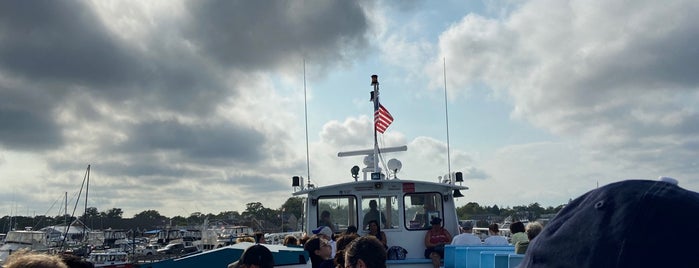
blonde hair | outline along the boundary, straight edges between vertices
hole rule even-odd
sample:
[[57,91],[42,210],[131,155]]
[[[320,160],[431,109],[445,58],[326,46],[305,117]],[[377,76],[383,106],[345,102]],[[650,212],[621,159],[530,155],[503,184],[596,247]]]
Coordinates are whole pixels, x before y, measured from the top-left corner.
[[249,236],[244,236],[246,237],[239,237],[236,239],[236,243],[248,242],[255,243],[255,239],[254,238]]
[[31,252],[24,250],[15,252],[15,253],[9,256],[5,264],[4,268],[68,268],[68,266],[63,262],[61,258],[55,255],[47,255],[49,254]]

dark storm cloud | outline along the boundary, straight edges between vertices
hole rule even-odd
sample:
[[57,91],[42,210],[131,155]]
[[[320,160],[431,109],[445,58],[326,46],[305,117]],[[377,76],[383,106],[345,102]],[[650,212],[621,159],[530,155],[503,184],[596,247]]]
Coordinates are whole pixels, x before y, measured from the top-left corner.
[[357,1],[223,1],[211,0],[209,1],[192,1],[187,3],[193,21],[187,25],[185,32],[201,50],[211,58],[225,65],[234,65],[254,69],[265,68],[283,63],[291,59],[305,58],[317,62],[326,62],[346,59],[345,50],[355,51],[367,45],[364,35],[368,27],[367,17]]
[[136,125],[130,132],[130,138],[122,147],[127,151],[160,151],[175,152],[192,158],[210,161],[215,159],[240,162],[257,162],[263,155],[257,148],[266,141],[263,134],[257,131],[244,126],[210,125],[187,125],[174,121],[163,121],[161,122],[146,122]]
[[52,112],[54,107],[53,101],[53,95],[33,91],[32,88],[22,87],[13,88],[12,85],[0,84],[0,146],[12,150],[22,150],[35,151],[44,148],[57,148],[62,144],[63,140],[60,131],[60,126],[56,123]]
[[[107,84],[118,84],[131,81],[135,75],[143,71],[138,66],[124,67],[130,65],[134,58],[108,33],[94,12],[82,2],[74,1],[2,1],[0,5],[0,69],[13,75],[46,82],[59,80],[65,83],[94,85]],[[62,90],[59,88],[46,88],[42,90]]]

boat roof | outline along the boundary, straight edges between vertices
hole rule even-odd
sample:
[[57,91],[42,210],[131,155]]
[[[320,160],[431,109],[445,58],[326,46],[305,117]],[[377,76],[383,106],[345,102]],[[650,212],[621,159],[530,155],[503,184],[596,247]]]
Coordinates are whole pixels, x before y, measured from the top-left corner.
[[[425,188],[430,188],[434,190],[465,190],[470,189],[465,186],[448,183],[441,183],[418,180],[412,180],[392,179],[390,180],[371,180],[353,181],[325,186],[308,188],[302,189],[293,193],[294,196],[302,195],[317,192],[322,192],[331,191],[340,188],[345,188],[352,189],[359,191],[367,187],[373,187],[372,188],[378,187],[377,184],[380,184],[382,189],[384,184],[389,185],[396,185],[411,184]],[[389,189],[392,187],[387,187],[383,189]],[[401,190],[399,189],[394,187],[394,190]]]

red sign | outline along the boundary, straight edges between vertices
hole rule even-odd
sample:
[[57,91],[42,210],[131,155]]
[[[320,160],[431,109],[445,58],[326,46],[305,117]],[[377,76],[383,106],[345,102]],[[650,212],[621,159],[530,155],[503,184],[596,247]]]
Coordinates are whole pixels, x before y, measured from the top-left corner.
[[415,187],[414,183],[403,183],[403,192],[406,193],[411,193],[415,192]]

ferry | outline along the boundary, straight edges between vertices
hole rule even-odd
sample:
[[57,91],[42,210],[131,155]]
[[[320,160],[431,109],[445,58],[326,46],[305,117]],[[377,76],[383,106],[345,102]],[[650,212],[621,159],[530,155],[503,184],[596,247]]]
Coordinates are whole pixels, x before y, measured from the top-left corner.
[[[337,234],[341,234],[350,226],[356,226],[362,236],[368,232],[366,224],[368,218],[376,219],[375,215],[379,215],[378,220],[382,231],[387,235],[387,247],[399,246],[407,250],[406,259],[397,261],[391,260],[387,261],[388,267],[432,267],[431,261],[424,257],[424,240],[432,218],[440,218],[444,227],[454,236],[460,233],[456,211],[455,198],[463,197],[462,190],[468,190],[467,186],[462,186],[463,180],[462,173],[456,172],[436,182],[432,179],[416,179],[398,178],[397,174],[402,166],[401,162],[395,158],[388,161],[385,169],[380,167],[378,161],[373,161],[385,154],[406,151],[408,146],[379,148],[375,138],[374,149],[338,153],[338,157],[355,156],[364,156],[365,167],[360,170],[359,166],[348,167],[346,182],[327,186],[317,187],[309,182],[305,184],[302,176],[292,176],[293,195],[304,197],[304,231],[308,234],[320,226],[328,226]],[[377,109],[380,105],[378,101],[378,77],[374,75],[371,80],[375,90],[371,94],[375,109],[375,121],[380,120]],[[387,169],[392,175],[382,171]],[[363,174],[361,180],[359,174],[361,170]],[[376,209],[370,213],[375,204]]]

